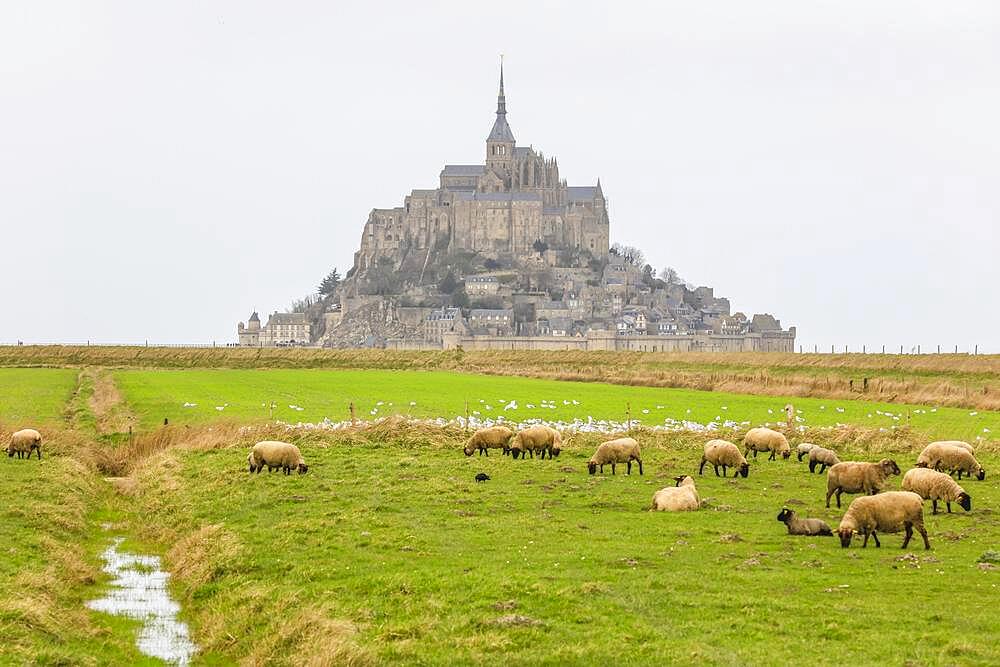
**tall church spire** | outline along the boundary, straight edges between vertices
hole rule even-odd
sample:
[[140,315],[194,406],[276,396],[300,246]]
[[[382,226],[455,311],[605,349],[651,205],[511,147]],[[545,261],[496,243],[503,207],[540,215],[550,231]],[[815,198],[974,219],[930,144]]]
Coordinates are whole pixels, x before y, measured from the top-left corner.
[[500,83],[497,104],[496,119],[491,131],[487,139],[488,142],[497,142],[506,144],[510,144],[505,153],[496,153],[492,146],[489,150],[489,154],[496,155],[503,155],[509,158],[512,151],[515,139],[506,119],[506,109],[503,76],[503,62],[501,56],[500,79]]

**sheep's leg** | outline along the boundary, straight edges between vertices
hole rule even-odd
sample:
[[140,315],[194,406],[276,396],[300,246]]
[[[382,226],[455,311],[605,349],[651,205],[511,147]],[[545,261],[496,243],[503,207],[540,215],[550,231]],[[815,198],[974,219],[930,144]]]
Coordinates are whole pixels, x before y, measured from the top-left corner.
[[[946,501],[947,513],[951,513],[950,501]],[[936,501],[935,502],[936,504]]]
[[837,507],[840,508],[841,506],[841,502],[842,488],[837,487],[836,493]]
[[828,490],[826,497],[826,507],[829,508],[830,506],[830,499],[833,494],[833,491]]
[[[707,461],[707,459],[703,456],[700,463],[699,470],[699,475],[703,475],[703,470]],[[717,475],[717,470],[716,473]]]
[[[727,476],[727,469],[725,465],[723,465],[722,468],[722,476],[725,477]],[[718,465],[715,465],[715,472],[716,476],[719,476],[719,469]]]
[[[958,471],[958,480],[961,481],[963,472],[960,468]],[[29,454],[29,459],[30,457],[30,452]]]
[[627,461],[627,474],[630,475],[631,473],[631,466],[632,464],[631,459]]
[[932,503],[932,514],[937,514],[938,512],[938,500],[933,498]]
[[909,542],[912,537],[913,529],[911,521],[904,524],[905,534],[901,549],[902,548],[905,549]]
[[868,541],[869,537],[869,532],[867,529],[864,531],[864,535],[863,548],[866,548],[867,546]]
[[[36,448],[36,451],[38,460],[41,460],[41,452],[40,448]],[[30,457],[30,452],[29,454],[29,459]]]
[[642,475],[643,473],[643,465],[641,460],[639,459],[637,459],[638,464],[639,468],[639,474]]
[[871,534],[875,542],[876,547],[879,548],[881,547],[876,531],[872,531]]
[[611,462],[612,474],[615,475],[616,475],[616,462]]
[[769,457],[768,460],[771,461],[775,460],[776,452],[777,451],[772,449]]
[[931,549],[926,531],[922,523],[916,524],[916,526],[922,537],[925,545],[925,550],[929,550]]

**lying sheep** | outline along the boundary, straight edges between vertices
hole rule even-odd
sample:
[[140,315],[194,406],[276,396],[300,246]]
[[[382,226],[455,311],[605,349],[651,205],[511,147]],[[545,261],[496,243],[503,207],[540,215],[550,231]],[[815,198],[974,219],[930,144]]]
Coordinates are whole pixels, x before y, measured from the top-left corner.
[[832,536],[832,531],[829,525],[820,519],[810,518],[799,519],[794,511],[786,507],[782,509],[777,517],[777,521],[785,523],[790,535],[821,536]]
[[510,453],[515,459],[519,457],[526,458],[529,452],[533,459],[535,452],[539,452],[543,460],[547,451],[550,459],[560,454],[562,439],[561,434],[555,429],[545,425],[535,425],[518,432],[514,437],[510,447]]
[[883,459],[877,463],[859,462],[843,462],[833,465],[828,472],[826,507],[829,508],[831,496],[836,492],[837,508],[841,506],[840,498],[842,493],[861,493],[873,495],[879,493],[889,476],[899,474],[900,470],[894,461],[887,459]]
[[787,438],[781,433],[765,427],[752,428],[745,436],[743,442],[745,449],[744,456],[749,456],[750,451],[754,451],[754,458],[756,459],[758,452],[771,452],[767,460],[775,460],[777,454],[781,454],[784,459],[790,458],[791,450]]
[[985,479],[986,471],[974,457],[973,453],[966,448],[950,442],[937,442],[927,446],[918,458],[917,467],[947,471],[951,474],[957,473],[960,481],[963,473],[971,478],[975,476],[979,481]]
[[700,463],[699,475],[703,474],[703,470],[706,463],[712,463],[716,476],[719,476],[719,466],[722,466],[722,476],[726,478],[727,468],[732,467],[734,471],[734,477],[741,474],[744,478],[748,477],[749,464],[734,444],[725,440],[714,439],[705,444],[703,456]]
[[638,462],[639,474],[643,475],[643,466],[641,458],[639,445],[635,439],[628,437],[624,437],[602,443],[588,462],[589,474],[593,475],[599,467],[603,475],[603,465],[610,464],[612,468],[612,473],[616,475],[616,464],[623,463],[627,464],[627,474],[631,474],[632,460]]
[[248,457],[249,469],[251,473],[259,473],[265,465],[270,469],[279,468],[288,476],[293,469],[297,469],[299,474],[304,474],[309,470],[298,447],[292,444],[278,441],[263,441],[257,443],[252,449]]
[[971,511],[971,497],[947,474],[924,468],[915,468],[908,471],[902,479],[902,489],[916,493],[925,499],[932,500],[932,513],[937,515],[937,505],[939,500],[945,501],[948,513],[951,513],[951,502],[956,502],[967,511]]
[[474,452],[478,450],[480,455],[488,455],[489,448],[502,449],[504,454],[509,453],[510,449],[508,443],[514,434],[512,430],[504,426],[491,426],[493,427],[482,428],[475,431],[466,444],[464,448],[464,452],[466,456],[471,456]]
[[801,443],[796,447],[797,455],[797,459],[800,463],[805,455],[806,456],[813,448],[817,447],[817,445],[810,443]]
[[676,487],[665,487],[654,494],[650,511],[689,511],[698,510],[700,506],[700,499],[693,480],[690,476],[675,477]]
[[840,463],[838,456],[833,450],[821,447],[815,447],[809,453],[809,469],[810,473],[814,472],[816,465],[820,466],[819,474],[822,474],[827,468]]
[[32,452],[36,452],[39,460],[41,459],[41,450],[42,438],[39,432],[33,429],[22,429],[12,434],[11,439],[6,449],[8,456],[12,458],[16,454],[19,459],[26,457],[30,460]]
[[873,537],[877,548],[881,546],[876,532],[898,532],[902,528],[905,532],[902,548],[906,548],[912,536],[914,527],[920,532],[927,550],[931,549],[923,521],[923,500],[918,494],[907,491],[893,491],[871,496],[859,497],[852,502],[840,523],[838,531],[842,547],[848,548],[854,535],[859,533],[864,535],[863,547],[867,546],[869,536]]

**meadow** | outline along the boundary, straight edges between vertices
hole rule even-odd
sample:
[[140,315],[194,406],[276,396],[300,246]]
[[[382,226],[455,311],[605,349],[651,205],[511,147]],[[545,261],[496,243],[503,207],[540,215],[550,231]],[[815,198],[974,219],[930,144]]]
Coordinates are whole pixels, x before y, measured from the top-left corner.
[[278,419],[289,423],[349,420],[349,405],[353,402],[357,418],[368,420],[395,414],[425,418],[469,416],[480,419],[571,421],[578,419],[626,421],[627,415],[645,426],[663,425],[666,420],[695,422],[699,424],[734,422],[743,426],[784,423],[783,406],[791,401],[799,412],[799,424],[810,426],[853,424],[875,429],[908,426],[932,439],[990,440],[1000,429],[1000,412],[849,400],[761,396],[681,389],[561,381],[436,371],[191,369],[187,370],[118,370],[112,374],[131,408],[149,429],[166,419],[173,424],[197,424],[222,418],[243,420]]
[[[5,498],[38,500],[5,504],[0,531],[7,557],[0,562],[0,664],[159,664],[136,653],[132,639],[139,624],[87,610],[82,603],[101,596],[109,584],[97,557],[115,535],[133,549],[161,556],[172,575],[171,589],[200,649],[194,664],[603,664],[657,664],[686,661],[728,665],[788,662],[987,665],[1000,663],[1000,617],[994,611],[1000,580],[1000,561],[999,412],[981,409],[820,397],[765,395],[457,372],[449,369],[155,368],[154,367],[0,368],[0,441],[16,428],[37,423],[47,438],[42,462],[3,458],[0,491]],[[884,535],[882,549],[842,549],[835,537],[790,537],[775,517],[783,505],[836,526],[845,508],[824,508],[825,475],[810,475],[804,462],[752,460],[749,479],[696,475],[706,432],[648,430],[667,420],[732,423],[719,433],[735,439],[751,425],[784,423],[782,408],[789,399],[801,413],[793,444],[806,439],[834,447],[846,458],[872,460],[891,455],[905,472],[928,439],[949,437],[973,441],[987,479],[961,482],[973,497],[972,513],[924,514],[933,550],[925,552],[919,539],[903,551],[901,535]],[[646,474],[588,476],[585,462],[604,435],[580,432],[556,460],[466,457],[460,452],[467,430],[406,419],[464,416],[467,404],[473,418],[625,421],[627,411],[644,426],[631,431],[642,443]],[[311,465],[307,475],[247,474],[246,448],[266,437],[296,441]],[[652,494],[680,474],[694,474],[704,505],[699,513],[648,513]],[[353,401],[360,425],[330,430],[285,425],[347,419]],[[491,481],[475,483],[475,473],[489,473]]]

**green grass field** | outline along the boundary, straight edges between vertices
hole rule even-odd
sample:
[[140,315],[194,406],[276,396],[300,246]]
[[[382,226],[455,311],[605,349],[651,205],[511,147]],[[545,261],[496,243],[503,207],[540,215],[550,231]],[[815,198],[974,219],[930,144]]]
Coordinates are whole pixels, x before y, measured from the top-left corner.
[[[783,407],[789,400],[800,410],[806,426],[831,426],[842,423],[883,429],[906,424],[930,438],[990,440],[1000,431],[1000,412],[828,399],[775,397],[663,388],[641,387],[496,376],[481,376],[439,371],[215,370],[121,370],[114,373],[115,380],[144,426],[153,427],[167,418],[175,424],[195,424],[217,419],[267,419],[272,410],[265,406],[274,402],[273,417],[291,423],[349,419],[348,405],[353,401],[359,420],[394,414],[451,418],[464,415],[467,401],[471,416],[518,421],[537,418],[553,421],[600,419],[625,421],[627,404],[633,418],[648,426],[663,424],[666,418],[702,423],[729,420],[757,424],[784,422]],[[508,401],[517,401],[517,410],[503,410]],[[542,408],[542,401],[554,402],[555,408]],[[887,411],[899,419],[877,413]]]
[[27,425],[57,422],[61,419],[63,410],[75,387],[77,371],[72,369],[36,368],[27,369],[15,368],[0,368],[0,420],[16,425]]
[[[1000,489],[997,485],[999,412],[816,398],[793,398],[430,371],[273,369],[113,370],[114,391],[96,381],[104,372],[42,369],[0,369],[0,434],[35,423],[47,438],[42,461],[1,458],[0,494],[7,499],[0,527],[5,556],[0,566],[0,664],[158,664],[137,654],[132,641],[139,624],[84,609],[108,585],[97,557],[114,535],[125,535],[130,549],[161,555],[199,651],[194,664],[661,664],[681,661],[729,665],[790,663],[845,664],[987,665],[1000,663],[1000,616],[995,613],[1000,573],[978,565],[986,551],[1000,551]],[[837,446],[845,459],[875,460],[888,448],[905,473],[928,438],[962,438],[976,443],[987,480],[961,482],[973,498],[973,512],[925,517],[933,549],[925,553],[919,540],[903,552],[900,535],[884,535],[882,549],[841,549],[836,538],[790,538],[775,516],[784,504],[836,526],[845,509],[823,507],[825,479],[795,461],[752,461],[749,479],[695,478],[705,506],[698,513],[648,513],[651,495],[681,473],[695,473],[706,434],[639,432],[647,474],[588,476],[585,463],[602,436],[578,435],[556,461],[462,455],[462,429],[387,425],[356,431],[286,430],[266,422],[269,402],[275,402],[274,418],[288,422],[348,419],[348,402],[365,421],[392,414],[452,418],[469,411],[516,420],[624,419],[627,403],[633,418],[652,426],[667,419],[778,424],[790,399],[808,427],[847,424],[865,429],[808,432],[802,437]],[[246,473],[246,447],[268,436],[297,441],[311,466],[307,476]],[[138,442],[98,428],[118,413],[136,417]],[[109,472],[110,455],[133,457],[129,466]],[[903,426],[897,439],[879,437],[894,425]],[[481,470],[493,478],[482,485],[472,479]],[[512,399],[519,409],[501,410]]]

